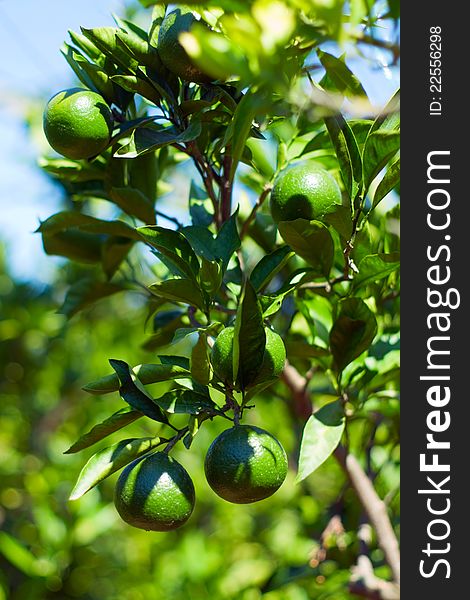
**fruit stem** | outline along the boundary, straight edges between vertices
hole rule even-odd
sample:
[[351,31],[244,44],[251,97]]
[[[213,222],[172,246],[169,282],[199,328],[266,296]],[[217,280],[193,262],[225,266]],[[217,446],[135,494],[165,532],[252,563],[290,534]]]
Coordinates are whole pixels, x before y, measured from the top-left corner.
[[169,454],[169,453],[176,444],[189,430],[188,426],[187,426],[178,431],[178,433],[170,439],[167,445],[163,450],[164,453]]

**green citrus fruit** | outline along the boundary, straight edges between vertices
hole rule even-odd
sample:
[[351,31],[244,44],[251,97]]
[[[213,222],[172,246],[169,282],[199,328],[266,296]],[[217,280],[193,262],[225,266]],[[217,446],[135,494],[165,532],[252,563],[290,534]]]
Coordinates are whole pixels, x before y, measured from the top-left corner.
[[215,493],[227,501],[239,504],[257,502],[270,496],[282,485],[287,473],[287,456],[282,446],[276,438],[266,431],[258,427],[247,425],[238,425],[221,433],[210,446],[205,459],[205,472],[208,483]]
[[113,120],[111,111],[102,96],[94,92],[78,88],[72,88],[58,93],[50,99],[44,111],[43,122],[44,131],[47,139],[52,148],[67,158],[76,159],[83,159],[95,156],[104,150],[111,138]]
[[[212,350],[211,360],[214,371],[221,380],[227,383],[233,383],[233,345],[234,327],[225,327],[217,337]],[[262,364],[256,377],[256,381],[260,382],[280,375],[283,369],[286,358],[286,350],[282,338],[272,330],[265,328],[266,338],[266,345]]]
[[305,161],[289,167],[280,172],[274,182],[270,200],[271,213],[275,222],[284,221],[290,221],[300,218],[310,220],[319,218],[325,214],[335,211],[335,205],[341,205],[342,201],[341,191],[335,179],[329,172],[310,161]]
[[187,471],[175,460],[163,452],[158,452],[133,461],[125,468],[118,479],[115,490],[114,502],[117,510],[123,520],[132,526],[146,530],[161,531],[168,531],[178,528],[186,522],[193,511],[195,500],[195,492],[193,483]]
[[185,81],[204,83],[210,82],[211,78],[204,73],[194,64],[181,44],[179,38],[181,33],[190,31],[193,25],[197,21],[191,11],[187,8],[180,7],[168,13],[163,20],[159,31],[157,48],[162,62],[167,69]]

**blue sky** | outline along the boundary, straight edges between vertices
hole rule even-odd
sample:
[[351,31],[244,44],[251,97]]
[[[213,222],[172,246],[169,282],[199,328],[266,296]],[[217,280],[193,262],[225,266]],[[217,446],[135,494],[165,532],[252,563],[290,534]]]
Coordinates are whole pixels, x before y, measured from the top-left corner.
[[[57,0],[0,0],[0,126],[2,141],[0,148],[0,239],[6,242],[8,261],[16,276],[41,282],[48,281],[56,259],[44,256],[39,235],[32,235],[40,219],[44,219],[56,210],[60,199],[59,192],[36,166],[37,157],[47,148],[42,134],[33,138],[24,124],[24,115],[33,101],[38,99],[42,105],[55,93],[74,84],[73,73],[59,51],[69,29],[78,31],[80,26],[91,27],[113,25],[112,13],[121,14],[125,0],[80,0],[68,2]],[[398,86],[398,70],[366,70],[361,60],[349,63],[363,83],[373,102],[380,104],[388,99]]]

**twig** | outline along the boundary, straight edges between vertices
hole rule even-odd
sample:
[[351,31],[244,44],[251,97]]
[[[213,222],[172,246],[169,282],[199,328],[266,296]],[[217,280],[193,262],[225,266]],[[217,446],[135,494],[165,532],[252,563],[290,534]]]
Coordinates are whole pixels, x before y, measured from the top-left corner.
[[[385,559],[391,570],[395,588],[400,584],[400,558],[398,542],[389,518],[385,503],[381,500],[359,462],[344,446],[339,445],[334,454],[340,465],[348,476],[352,486],[356,493],[369,521],[376,531],[378,544],[384,554]],[[312,414],[312,404],[306,384],[306,380],[291,364],[287,363],[281,377],[291,391],[294,404],[293,408],[299,417],[306,419]],[[371,598],[379,598],[379,600],[393,600],[384,596],[365,596]]]
[[242,227],[240,234],[240,239],[243,239],[247,233],[251,225],[254,220],[259,209],[262,205],[272,189],[272,185],[266,185],[252,209],[251,212],[245,221]]
[[158,210],[155,210],[155,214],[160,217],[170,222],[174,223],[177,227],[179,229],[183,228],[183,224],[176,218],[168,215]]
[[231,180],[230,175],[232,163],[232,159],[229,155],[225,155],[223,161],[223,177],[220,183],[219,182],[221,193],[221,223],[223,223],[229,219],[231,214],[232,195],[233,183]]

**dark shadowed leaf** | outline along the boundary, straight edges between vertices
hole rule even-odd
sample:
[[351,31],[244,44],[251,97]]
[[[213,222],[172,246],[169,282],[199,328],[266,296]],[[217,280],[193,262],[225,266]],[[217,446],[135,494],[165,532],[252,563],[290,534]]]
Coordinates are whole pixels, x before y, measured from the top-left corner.
[[310,416],[305,426],[302,438],[299,461],[298,474],[295,482],[301,482],[312,473],[331,455],[338,445],[341,439],[345,425],[344,411],[340,399],[331,403],[327,404]]
[[96,425],[88,432],[79,438],[64,454],[69,454],[78,452],[93,445],[113,433],[119,430],[143,416],[144,415],[140,412],[130,408],[125,408],[118,411],[102,422]]
[[168,423],[167,417],[163,414],[161,410],[154,402],[151,396],[148,395],[142,384],[134,374],[128,364],[121,360],[109,359],[110,364],[117,374],[120,382],[119,394],[132,408],[141,412],[145,415],[153,420],[163,423]]
[[114,203],[120,207],[127,214],[136,217],[145,223],[150,225],[155,223],[155,212],[151,201],[139,190],[128,187],[122,188],[117,188],[115,187],[110,190],[110,196]]
[[129,143],[122,147],[116,152],[115,156],[122,158],[134,158],[167,145],[178,143],[186,143],[195,140],[201,134],[201,121],[193,120],[186,130],[182,132],[173,127],[165,128],[161,128],[146,126],[136,128],[133,132]]
[[352,297],[341,301],[338,315],[334,323],[330,333],[330,346],[334,359],[334,365],[337,372],[341,372],[345,367],[369,347],[375,337],[377,330],[377,323],[374,315],[364,301],[358,298]]
[[125,466],[135,459],[145,454],[154,448],[158,446],[161,442],[159,438],[133,438],[123,440],[118,443],[113,445],[98,452],[90,458],[81,471],[76,484],[70,495],[70,500],[76,500],[82,496],[96,485],[113,473]]
[[91,280],[82,280],[72,285],[68,291],[64,301],[59,311],[60,313],[70,317],[101,299],[122,291],[127,289],[124,285],[107,282],[99,282]]
[[236,315],[233,348],[234,381],[239,381],[243,389],[255,380],[262,363],[266,342],[266,336],[264,328],[263,317],[261,306],[258,300],[256,292],[250,281],[246,281]]
[[303,219],[297,219],[293,221],[282,221],[278,223],[279,232],[284,240],[290,247],[293,251],[303,258],[317,273],[328,276],[332,266],[334,257],[334,244],[330,233],[325,225],[318,221],[310,221]]
[[202,412],[208,412],[213,413],[216,406],[210,398],[206,396],[189,389],[172,390],[154,401],[160,406],[162,410],[171,414],[198,414]]
[[216,238],[215,247],[216,257],[222,261],[222,265],[223,271],[225,271],[234,252],[240,248],[241,243],[236,222],[238,210],[223,224]]

